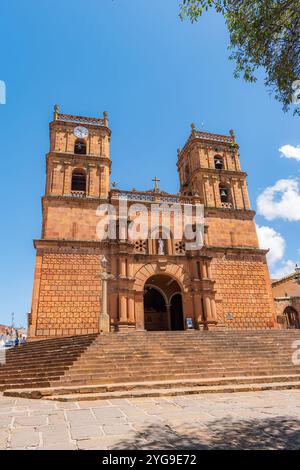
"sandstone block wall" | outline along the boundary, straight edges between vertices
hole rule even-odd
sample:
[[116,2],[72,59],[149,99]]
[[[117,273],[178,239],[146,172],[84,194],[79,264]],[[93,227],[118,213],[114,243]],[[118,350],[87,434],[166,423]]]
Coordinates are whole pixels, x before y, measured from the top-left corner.
[[100,301],[101,289],[99,276],[100,256],[91,254],[53,253],[43,253],[41,257],[37,290],[38,288],[38,302],[32,316],[32,322],[30,335],[34,335],[34,329],[37,336],[69,335],[94,333],[98,331],[98,322],[100,307]]
[[[260,256],[256,258],[252,256],[234,255],[224,255],[213,258],[211,266],[212,275],[216,282],[215,286],[216,290],[216,303],[218,318],[221,323],[225,323],[227,328],[240,329],[268,329],[274,327],[274,305],[270,285],[268,281],[268,274],[267,265]],[[228,314],[232,314],[232,320],[227,319]]]

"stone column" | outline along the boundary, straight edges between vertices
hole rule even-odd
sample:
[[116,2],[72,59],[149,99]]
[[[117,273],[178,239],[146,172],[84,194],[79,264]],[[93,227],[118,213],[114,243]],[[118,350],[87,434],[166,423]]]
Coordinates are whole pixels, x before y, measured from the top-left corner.
[[200,294],[196,293],[195,293],[193,297],[194,303],[194,313],[195,323],[198,328],[204,320],[202,307],[201,296]]
[[210,243],[209,240],[208,226],[205,226],[204,229],[204,244],[205,246],[209,246]]
[[118,260],[116,256],[115,255],[111,257],[111,271],[116,277],[119,273],[118,264]]
[[204,299],[205,303],[206,317],[206,319],[208,322],[211,321],[212,317],[211,306],[211,300],[209,296],[207,294]]
[[128,272],[127,274],[129,278],[133,278],[133,264],[129,258],[128,261],[127,268]]
[[140,292],[135,292],[134,295],[135,309],[135,313],[136,329],[142,331],[144,330],[144,296],[142,291]]
[[167,239],[169,240],[165,240],[167,241],[166,246],[167,244],[167,253],[165,254],[169,255],[173,255],[173,239],[171,238]]
[[207,279],[207,269],[206,262],[203,260],[201,260],[200,263],[201,273],[202,279]]
[[199,263],[199,261],[193,260],[192,263],[192,274],[194,279],[198,279],[201,277],[198,275],[201,274],[201,270],[200,273],[198,271],[198,266],[201,266],[197,264]]
[[166,310],[167,318],[168,330],[171,330],[171,314],[170,310],[171,306],[170,304],[166,304]]
[[125,257],[121,257],[119,258],[120,266],[120,271],[119,271],[121,276],[124,277],[126,277],[127,273],[126,272],[126,259]]
[[217,321],[217,320],[216,303],[214,298],[211,298],[211,307],[212,319],[216,321]]
[[207,263],[207,273],[208,279],[212,279],[211,265],[209,261]]
[[234,208],[241,209],[241,205],[238,203],[240,202],[236,191],[237,191],[237,180],[236,178],[232,178],[229,182],[229,188],[231,188],[232,198],[232,203]]
[[110,330],[110,319],[108,313],[108,309],[107,288],[107,284],[108,280],[112,278],[113,276],[105,272],[104,272],[100,275],[102,283],[101,296],[101,309],[99,317],[99,332],[102,333],[108,333]]
[[216,177],[212,177],[212,184],[214,192],[215,206],[217,207],[221,207],[221,201],[219,187],[219,179]]
[[128,310],[128,322],[131,324],[135,323],[135,319],[134,304],[134,297],[133,293],[130,293],[127,300],[128,300],[127,306]]
[[250,203],[246,180],[243,180],[241,183],[241,190],[243,195],[244,205],[246,210],[249,210],[250,208]]
[[71,166],[71,165],[65,163],[64,182],[64,194],[70,194],[71,192],[72,175],[72,171],[73,169]]
[[121,323],[127,323],[127,298],[125,294],[124,293],[120,293],[119,298],[119,303],[120,319],[119,319]]

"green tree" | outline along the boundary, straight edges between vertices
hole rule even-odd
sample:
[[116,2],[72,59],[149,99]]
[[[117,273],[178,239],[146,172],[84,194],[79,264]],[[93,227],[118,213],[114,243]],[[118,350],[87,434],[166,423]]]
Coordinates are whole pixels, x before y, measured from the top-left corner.
[[189,18],[191,22],[196,22],[207,9],[213,8],[224,16],[230,35],[229,49],[231,50],[230,59],[236,61],[235,77],[243,76],[246,81],[252,82],[256,81],[255,71],[261,67],[265,70],[265,84],[269,90],[282,104],[284,111],[292,108],[295,114],[300,115],[300,0],[181,0],[180,9],[180,19]]

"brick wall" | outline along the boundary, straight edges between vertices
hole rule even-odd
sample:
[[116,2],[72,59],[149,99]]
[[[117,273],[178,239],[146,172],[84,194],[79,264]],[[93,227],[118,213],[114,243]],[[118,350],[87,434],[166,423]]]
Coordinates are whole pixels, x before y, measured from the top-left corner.
[[[226,327],[237,329],[259,329],[270,328],[274,326],[274,309],[266,264],[261,256],[232,255],[216,256],[212,261],[212,275],[216,282],[215,287],[217,291],[216,296],[217,309],[219,321],[226,324]],[[226,320],[226,315],[232,313],[233,320]]]
[[100,307],[100,281],[98,276],[99,272],[100,256],[93,254],[51,253],[44,253],[42,256],[39,290],[39,297],[37,307],[37,311],[33,313],[32,323],[36,322],[36,335],[42,336],[84,334],[97,332]]

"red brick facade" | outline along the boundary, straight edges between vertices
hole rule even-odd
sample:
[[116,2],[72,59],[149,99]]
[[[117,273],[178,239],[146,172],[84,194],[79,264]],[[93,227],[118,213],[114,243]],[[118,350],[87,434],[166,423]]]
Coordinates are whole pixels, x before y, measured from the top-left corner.
[[[181,189],[179,195],[169,195],[157,189],[146,192],[125,192],[110,186],[110,131],[106,114],[103,119],[87,118],[60,114],[56,107],[53,121],[50,125],[50,151],[47,155],[46,193],[42,200],[43,212],[42,239],[34,241],[37,253],[29,331],[32,338],[97,332],[101,305],[101,259],[104,254],[109,261],[109,270],[114,278],[109,282],[108,307],[112,332],[124,329],[145,329],[144,295],[148,288],[159,292],[165,303],[160,316],[167,315],[170,321],[164,323],[170,330],[176,315],[175,296],[180,295],[182,306],[183,328],[190,317],[195,328],[265,329],[274,327],[275,315],[265,251],[259,249],[253,213],[250,207],[245,173],[241,170],[238,149],[233,133],[227,136],[198,132],[194,128],[184,148],[179,150],[177,163]],[[182,240],[169,239],[165,241],[164,254],[160,254],[156,240],[146,239],[136,242],[117,240],[100,242],[95,231],[100,218],[96,211],[100,203],[110,202],[118,211],[118,201],[125,195],[130,203],[140,202],[149,206],[153,203],[205,204],[205,224],[204,247],[200,250],[186,251]],[[74,128],[83,127],[84,136],[79,139],[74,134]],[[151,307],[148,313],[151,322]],[[80,186],[84,178],[84,188]]]

